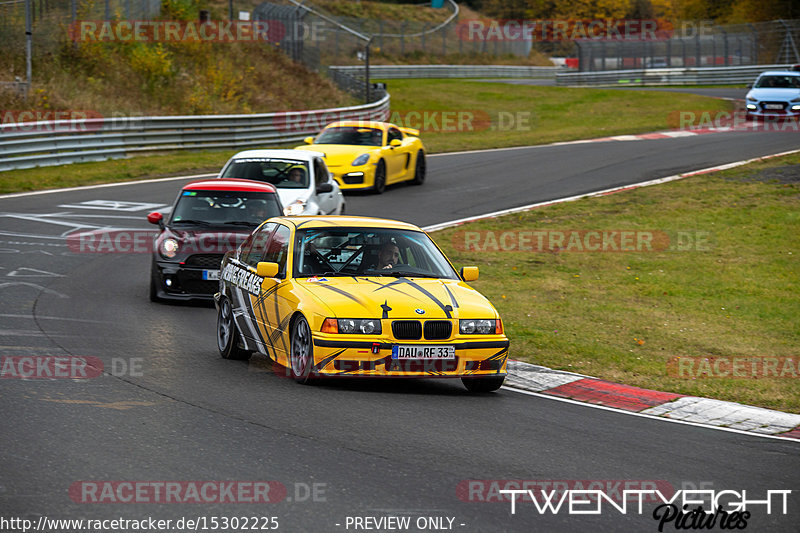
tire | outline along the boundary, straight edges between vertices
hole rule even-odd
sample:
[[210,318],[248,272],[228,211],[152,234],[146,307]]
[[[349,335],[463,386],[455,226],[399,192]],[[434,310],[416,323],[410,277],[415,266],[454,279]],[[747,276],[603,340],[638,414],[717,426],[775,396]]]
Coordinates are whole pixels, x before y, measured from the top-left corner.
[[502,386],[505,378],[504,376],[487,376],[489,377],[467,378],[462,378],[462,382],[468,391],[474,393],[486,393],[495,391]]
[[253,353],[238,347],[241,339],[233,318],[232,309],[230,302],[226,297],[220,298],[217,322],[217,342],[221,357],[225,359],[236,360],[248,360]]
[[380,194],[384,192],[386,185],[386,166],[384,160],[381,159],[378,163],[376,167],[375,173],[374,184],[372,190],[373,194]]
[[312,372],[314,364],[313,351],[313,345],[310,328],[306,319],[301,315],[294,321],[291,332],[290,341],[290,371],[292,378],[299,383],[304,384],[311,384],[313,381]]
[[158,297],[157,287],[156,280],[156,276],[155,272],[151,271],[151,275],[149,291],[149,297],[150,301],[158,303],[162,301],[162,299]]
[[419,185],[423,184],[426,176],[426,163],[424,151],[420,150],[417,155],[417,158],[415,164],[415,171],[414,178],[411,183],[415,185]]

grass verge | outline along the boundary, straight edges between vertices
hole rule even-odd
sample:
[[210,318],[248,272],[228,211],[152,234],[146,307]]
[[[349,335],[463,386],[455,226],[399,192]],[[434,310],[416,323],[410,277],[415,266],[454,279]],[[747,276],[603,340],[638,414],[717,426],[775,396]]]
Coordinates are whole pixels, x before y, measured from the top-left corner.
[[[686,94],[606,89],[579,89],[527,86],[457,80],[391,80],[389,84],[394,118],[407,120],[409,111],[423,112],[434,119],[426,132],[424,128],[421,136],[429,152],[438,152],[526,145],[650,131],[668,128],[671,110],[729,110],[733,104],[727,101]],[[1,172],[0,193],[123,181],[138,178],[217,171],[234,152],[206,152],[143,156],[130,159]],[[475,121],[476,128],[452,131],[436,112],[474,112],[478,116],[488,118],[488,122]]]
[[[691,372],[669,373],[666,364],[677,357],[695,357],[724,365],[739,357],[793,357],[795,373],[800,359],[800,269],[797,264],[800,251],[800,153],[724,171],[613,195],[560,204],[437,232],[435,238],[456,265],[478,264],[482,277],[473,285],[493,301],[501,314],[512,343],[511,358],[647,388],[708,397],[800,413],[800,379],[788,377],[736,378],[707,378],[699,362]],[[671,247],[683,243],[684,250],[627,252],[519,251],[506,239],[507,251],[502,251],[501,233],[533,230],[553,232],[622,230],[669,234]],[[476,250],[465,251],[465,231],[490,232],[498,238],[496,246],[482,233]]]

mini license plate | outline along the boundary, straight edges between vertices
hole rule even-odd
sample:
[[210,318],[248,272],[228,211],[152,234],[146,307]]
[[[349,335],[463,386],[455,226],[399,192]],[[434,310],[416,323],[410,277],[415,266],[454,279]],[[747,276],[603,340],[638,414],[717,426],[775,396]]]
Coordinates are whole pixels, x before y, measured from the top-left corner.
[[220,270],[203,270],[203,280],[219,280],[220,278]]
[[781,110],[784,108],[783,104],[765,104],[764,107],[765,109],[774,110]]
[[450,360],[455,359],[455,347],[444,345],[394,345],[392,348],[392,359],[398,360],[407,359],[445,360]]

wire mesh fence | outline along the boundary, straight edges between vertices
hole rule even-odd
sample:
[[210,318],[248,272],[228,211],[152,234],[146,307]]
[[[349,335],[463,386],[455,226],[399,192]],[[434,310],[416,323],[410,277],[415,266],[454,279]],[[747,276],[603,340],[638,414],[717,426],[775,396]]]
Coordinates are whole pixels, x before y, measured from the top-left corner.
[[687,24],[675,26],[672,38],[662,40],[640,41],[618,41],[586,40],[576,41],[580,72],[595,71],[655,68],[740,66],[779,63],[800,63],[800,20],[778,20],[768,22],[733,25]]
[[69,37],[70,25],[76,21],[83,20],[91,21],[112,20],[149,20],[158,16],[161,10],[161,0],[1,0],[0,5],[0,48],[4,52],[0,57],[0,64],[11,79],[0,80],[0,85],[12,87],[23,92],[26,88],[26,8],[30,8],[31,46],[31,54],[33,59],[56,53]]

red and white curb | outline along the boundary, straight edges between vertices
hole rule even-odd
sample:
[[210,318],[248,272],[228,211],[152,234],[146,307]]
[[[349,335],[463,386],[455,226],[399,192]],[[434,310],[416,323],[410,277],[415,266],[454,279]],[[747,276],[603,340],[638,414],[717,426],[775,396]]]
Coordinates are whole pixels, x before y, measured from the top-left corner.
[[643,415],[666,418],[672,420],[752,433],[800,440],[800,415],[788,413],[725,401],[646,389],[607,381],[588,376],[552,369],[519,361],[509,360],[505,386],[521,390]]

